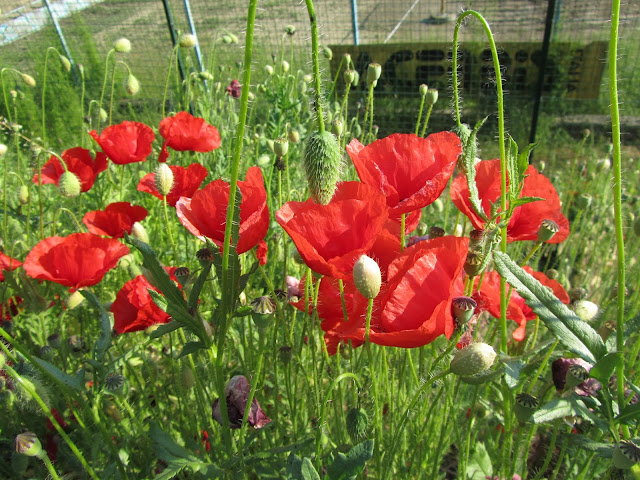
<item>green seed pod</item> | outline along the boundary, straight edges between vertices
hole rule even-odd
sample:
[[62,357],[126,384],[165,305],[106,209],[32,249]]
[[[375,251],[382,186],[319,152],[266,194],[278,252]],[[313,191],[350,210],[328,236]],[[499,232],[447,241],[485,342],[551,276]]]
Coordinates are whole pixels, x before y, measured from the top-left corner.
[[287,345],[284,345],[279,348],[279,357],[280,361],[284,364],[289,364],[292,358],[292,347]]
[[325,205],[329,203],[335,191],[340,175],[340,165],[342,157],[340,146],[335,136],[327,131],[322,132],[316,132],[309,137],[305,149],[303,161],[306,174],[312,198],[317,202]]
[[351,69],[346,69],[343,74],[343,78],[346,84],[353,84],[356,77],[356,71]]
[[571,364],[566,374],[566,379],[565,388],[569,389],[579,385],[586,381],[589,377],[589,373],[586,368],[581,365],[575,364]]
[[492,346],[485,343],[474,343],[458,351],[452,360],[450,366],[451,372],[457,375],[466,377],[475,375],[489,369],[493,364],[497,355]]
[[222,38],[222,42],[227,45],[231,44],[233,42],[232,38],[228,35],[223,35]]
[[124,389],[125,380],[124,376],[118,373],[109,373],[105,379],[104,383],[105,389],[112,393],[121,393]]
[[378,294],[381,287],[381,272],[377,263],[371,258],[366,255],[362,255],[353,266],[353,276],[356,287],[363,296],[368,299],[374,299]]
[[460,325],[464,325],[469,322],[473,315],[477,306],[477,302],[471,298],[464,296],[456,297],[452,300],[452,314],[459,326]]
[[368,65],[367,74],[367,85],[375,87],[377,85],[377,81],[381,75],[381,65],[377,63],[372,63]]
[[531,417],[538,407],[539,403],[537,399],[533,396],[529,394],[525,393],[518,393],[515,398],[514,412],[517,419],[522,423],[526,423],[531,421]]
[[552,220],[546,219],[542,221],[540,226],[538,230],[538,242],[547,242],[552,239],[559,230],[560,229],[557,223]]
[[285,137],[280,137],[274,141],[274,153],[275,153],[277,157],[281,158],[285,156],[288,152],[289,144],[288,139],[284,138]]
[[121,53],[129,53],[131,50],[131,45],[130,41],[126,38],[121,38],[117,40],[116,41],[113,47],[116,52]]
[[129,74],[127,77],[125,84],[125,89],[129,95],[135,95],[139,92],[140,88],[140,87],[139,83],[137,79],[133,74]]
[[366,411],[362,408],[352,408],[347,412],[346,422],[347,432],[349,436],[354,444],[358,442],[366,435],[369,424],[369,419]]
[[342,134],[344,130],[344,123],[343,123],[341,118],[337,117],[332,121],[331,128],[332,132],[335,136],[340,137]]
[[296,31],[296,27],[293,25],[288,25],[285,27],[285,31],[287,35],[292,36],[294,35]]
[[621,440],[616,446],[613,453],[613,462],[615,467],[621,469],[629,469],[640,461],[640,447],[630,440]]
[[429,239],[440,238],[445,236],[446,234],[445,230],[441,227],[437,226],[433,226],[429,228],[428,236],[429,234]]
[[174,180],[174,176],[172,171],[166,163],[161,163],[156,170],[155,175],[155,179],[156,187],[158,191],[161,195],[165,196],[169,194],[173,186]]
[[71,198],[76,197],[80,194],[81,190],[81,183],[77,175],[70,171],[66,171],[60,176],[59,181],[59,189],[62,196],[66,198]]

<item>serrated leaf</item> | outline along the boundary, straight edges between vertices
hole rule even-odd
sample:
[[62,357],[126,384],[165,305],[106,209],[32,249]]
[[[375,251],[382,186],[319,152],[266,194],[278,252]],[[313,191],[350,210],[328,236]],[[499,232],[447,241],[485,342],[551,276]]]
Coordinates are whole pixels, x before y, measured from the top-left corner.
[[568,398],[557,398],[543,405],[533,414],[532,418],[533,422],[537,424],[551,422],[557,419],[569,416],[575,416],[579,413],[573,401]]
[[607,353],[603,340],[593,328],[578,317],[537,280],[514,262],[505,253],[494,251],[494,261],[496,270],[526,301],[527,305],[535,312],[559,341],[569,350],[590,363],[594,363]]
[[516,358],[504,362],[505,369],[504,372],[504,378],[506,383],[509,388],[514,388],[518,383],[520,377],[520,373],[522,369],[526,364],[520,359]]
[[197,279],[194,283],[190,292],[188,302],[188,307],[192,310],[196,308],[198,304],[198,300],[203,287],[207,279],[212,267],[212,263],[206,263],[199,275]]
[[178,358],[184,357],[194,353],[199,350],[208,348],[201,342],[199,341],[195,342],[187,342],[178,356]]
[[166,313],[168,308],[168,303],[164,296],[153,289],[151,288],[147,288],[147,291],[155,304],[159,308],[164,312]]
[[623,356],[621,352],[614,352],[606,355],[599,360],[592,368],[589,372],[590,376],[600,381],[601,383],[606,384],[618,365],[623,364]]
[[363,471],[367,461],[373,456],[374,439],[370,439],[363,442],[355,446],[346,454],[338,453],[332,464],[327,469],[327,474],[330,480],[345,480],[354,478]]
[[302,460],[300,473],[303,480],[320,480],[320,477],[316,470],[311,461],[307,456]]
[[32,360],[36,365],[40,369],[57,382],[76,391],[80,392],[84,390],[84,372],[81,381],[79,377],[73,377],[65,373],[50,363],[37,357],[32,357]]
[[513,209],[529,203],[533,203],[533,202],[545,200],[544,198],[538,197],[519,197],[521,198],[514,199],[510,204],[510,208]]
[[166,334],[174,331],[180,328],[181,324],[175,320],[168,323],[159,325],[156,329],[151,332],[150,336],[153,340],[153,338],[158,338]]
[[528,168],[529,164],[529,159],[532,151],[536,144],[532,143],[533,144],[528,144],[524,151],[520,152],[518,155],[517,165],[519,182],[523,181],[526,175],[525,173]]
[[239,281],[239,292],[242,292],[245,288],[249,279],[250,276],[258,270],[259,263],[257,261],[252,263],[252,265],[248,272],[245,273],[240,276]]
[[640,421],[640,402],[635,404],[627,405],[620,413],[615,419],[620,423],[624,424],[631,425]]
[[487,478],[492,478],[493,471],[491,459],[484,444],[485,443],[476,443],[472,458],[470,460],[467,470],[468,477],[472,480],[483,480]]
[[580,450],[584,450],[596,452],[603,458],[611,458],[614,449],[614,445],[600,442],[596,442],[580,434],[568,434],[562,433],[561,435],[566,437],[570,442],[571,446]]

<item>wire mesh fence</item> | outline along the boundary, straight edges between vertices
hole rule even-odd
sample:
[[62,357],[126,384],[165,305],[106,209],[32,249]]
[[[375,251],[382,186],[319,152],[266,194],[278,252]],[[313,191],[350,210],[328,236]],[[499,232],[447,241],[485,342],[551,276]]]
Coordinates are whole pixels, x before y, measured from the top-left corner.
[[[343,54],[349,52],[362,74],[371,61],[383,64],[383,76],[375,92],[382,102],[376,116],[382,127],[411,132],[419,100],[418,87],[422,82],[439,89],[440,99],[434,115],[434,127],[451,127],[451,42],[457,13],[470,8],[482,13],[490,23],[500,51],[507,110],[514,132],[526,141],[536,118],[541,115],[548,130],[563,120],[571,126],[608,129],[606,121],[592,115],[607,114],[608,100],[605,58],[608,46],[610,2],[571,0],[397,0],[388,3],[373,0],[324,0],[316,5],[321,31],[321,42],[333,48],[334,60],[325,64],[327,76],[336,74]],[[194,32],[198,35],[200,52],[181,56],[183,72],[206,70],[220,81],[241,76],[246,7],[243,2],[224,0],[95,0],[41,1],[0,0],[0,66],[34,72],[47,47],[66,48],[71,60],[92,69],[86,81],[101,84],[105,57],[116,38],[127,37],[134,47],[125,60],[143,86],[132,107],[158,108],[167,77],[169,58],[178,32]],[[265,65],[279,59],[283,52],[294,68],[310,71],[308,17],[303,3],[270,0],[259,3],[254,78],[259,81]],[[482,24],[470,19],[460,31],[460,87],[469,123],[495,111],[495,78]],[[640,29],[640,3],[632,0],[623,7],[620,46],[620,84],[624,97],[623,115],[635,116],[640,108],[635,68],[639,45],[634,36]],[[284,34],[287,24],[296,28],[294,36]],[[545,33],[549,40],[548,53],[544,47]]]

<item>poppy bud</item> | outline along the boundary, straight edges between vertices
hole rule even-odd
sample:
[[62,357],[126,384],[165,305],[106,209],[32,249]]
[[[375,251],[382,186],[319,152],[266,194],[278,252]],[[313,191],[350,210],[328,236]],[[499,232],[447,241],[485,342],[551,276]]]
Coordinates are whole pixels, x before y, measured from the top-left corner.
[[300,140],[300,135],[298,131],[296,130],[290,130],[288,134],[288,138],[290,142],[295,144],[299,142]]
[[307,89],[307,83],[303,80],[302,80],[298,83],[297,90],[300,95],[304,95],[306,93]]
[[222,42],[227,45],[232,43],[233,42],[232,38],[228,35],[223,35],[222,38]]
[[377,63],[372,63],[368,65],[367,74],[367,85],[375,87],[377,85],[377,81],[381,75],[381,65]]
[[353,408],[348,411],[346,419],[346,426],[349,436],[354,444],[360,441],[366,434],[369,424],[369,419],[366,411],[362,408]]
[[71,69],[71,65],[70,61],[67,57],[63,55],[59,55],[59,58],[63,68],[66,72],[69,72]]
[[529,394],[525,393],[518,393],[515,398],[514,412],[517,419],[521,422],[525,423],[530,421],[533,414],[537,409],[539,405],[538,400],[533,396]]
[[352,135],[355,139],[356,138],[360,136],[362,132],[362,127],[360,126],[361,125],[357,123],[353,126],[352,131]]
[[289,145],[287,138],[281,137],[274,141],[274,153],[275,153],[277,157],[281,158],[285,156],[287,154]]
[[434,88],[429,88],[428,90],[427,88],[426,99],[426,103],[431,106],[432,106],[437,102],[438,98],[438,90]]
[[27,85],[30,87],[34,87],[36,86],[36,82],[34,78],[31,76],[27,74],[22,74],[22,78],[26,85]]
[[325,205],[329,203],[335,191],[340,175],[340,166],[342,155],[339,143],[334,135],[329,132],[325,131],[323,132],[316,132],[310,136],[307,142],[303,158],[303,162],[312,198],[317,202]]
[[565,384],[566,388],[572,388],[585,382],[589,377],[589,373],[585,367],[581,365],[577,364],[573,364],[569,366],[566,376],[566,382]]
[[195,47],[197,43],[197,39],[195,35],[191,34],[185,34],[181,36],[179,43],[180,47],[187,49]]
[[24,433],[17,435],[15,439],[15,449],[17,453],[28,456],[35,457],[42,457],[45,453],[43,452],[41,444],[35,433],[31,432],[24,432]]
[[287,35],[292,36],[294,35],[296,31],[296,27],[293,25],[288,25],[285,27],[285,31]]
[[621,469],[629,469],[640,461],[640,447],[630,440],[621,440],[616,446],[613,453],[613,462],[615,467]]
[[180,378],[181,384],[184,390],[190,390],[194,386],[195,382],[195,376],[193,370],[187,365],[183,365],[180,372]]
[[131,50],[131,45],[130,41],[126,38],[121,38],[115,41],[113,48],[116,52],[121,53],[129,53]]
[[581,318],[584,322],[590,322],[594,320],[598,314],[599,309],[597,304],[590,301],[584,299],[580,299],[573,304],[573,308],[577,316]]
[[445,232],[444,229],[438,226],[434,226],[430,227],[428,235],[429,235],[429,239],[440,238],[445,236]]
[[27,205],[29,202],[30,196],[28,187],[25,185],[21,185],[18,190],[18,202],[22,205]]
[[322,46],[322,51],[324,55],[327,60],[331,61],[333,57],[333,53],[331,49],[327,46]]
[[467,323],[472,317],[477,306],[477,302],[471,298],[464,296],[456,297],[452,300],[452,314],[455,319],[459,325],[463,325]]
[[555,280],[559,278],[560,274],[557,269],[548,269],[547,271],[546,269],[545,275],[549,278],[553,280]]
[[557,223],[552,220],[546,219],[542,221],[540,226],[538,230],[537,237],[539,242],[546,242],[552,239],[555,234],[559,231],[559,227]]
[[284,345],[279,348],[279,357],[280,361],[286,365],[286,364],[290,363],[292,356],[292,347],[287,345]]
[[66,305],[68,309],[72,310],[78,306],[83,302],[85,298],[84,297],[80,291],[76,290],[76,291],[69,295],[69,296],[66,301]]
[[59,181],[59,189],[62,196],[66,198],[71,198],[76,197],[80,194],[81,190],[81,184],[79,179],[77,175],[70,171],[66,171],[60,176]]
[[156,170],[155,177],[156,188],[161,195],[165,196],[169,194],[173,186],[174,179],[174,175],[169,166],[164,163],[161,163]]
[[362,255],[353,266],[353,276],[355,285],[359,292],[367,299],[374,299],[378,294],[381,287],[381,273],[378,264],[371,258],[366,255]]
[[492,346],[485,343],[474,343],[458,351],[452,360],[450,366],[451,372],[457,375],[465,377],[475,375],[488,369],[492,366],[497,355]]
[[271,162],[271,158],[267,154],[263,154],[257,158],[256,163],[259,167],[263,167],[264,168],[268,166]]
[[269,65],[266,65],[265,68],[265,72],[270,76],[274,73],[274,69],[273,66]]
[[0,157],[4,156],[6,153],[8,149],[8,147],[4,144],[0,143]]
[[336,117],[332,122],[331,129],[333,134],[339,137],[342,135],[344,129],[344,125],[341,119],[342,118]]
[[282,60],[281,64],[282,70],[285,74],[286,73],[289,71],[290,67],[289,63],[285,60]]
[[131,232],[131,236],[132,236],[145,243],[149,244],[149,236],[144,226],[139,222],[135,222],[132,226]]
[[200,79],[210,81],[214,79],[213,75],[210,72],[206,71],[202,71],[198,73],[198,75]]
[[126,80],[125,85],[125,89],[129,95],[135,95],[139,92],[140,88],[140,87],[139,83],[137,79],[133,74],[129,73]]
[[581,209],[586,209],[590,207],[592,202],[592,196],[587,194],[581,194],[577,197],[576,202],[576,206]]

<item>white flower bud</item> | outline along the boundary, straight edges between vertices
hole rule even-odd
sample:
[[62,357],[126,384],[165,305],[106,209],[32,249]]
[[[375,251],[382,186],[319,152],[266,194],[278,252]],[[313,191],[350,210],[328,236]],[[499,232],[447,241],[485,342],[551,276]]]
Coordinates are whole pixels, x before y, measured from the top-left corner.
[[353,276],[355,285],[358,290],[365,298],[372,299],[378,295],[381,287],[381,273],[378,264],[371,258],[363,254],[354,265],[353,270]]
[[490,368],[493,364],[497,355],[492,346],[485,343],[474,343],[458,351],[451,362],[450,367],[451,372],[460,376],[472,376],[482,372]]
[[162,162],[158,167],[155,173],[155,179],[156,187],[161,195],[165,196],[169,194],[173,186],[174,179],[174,175],[169,166]]

